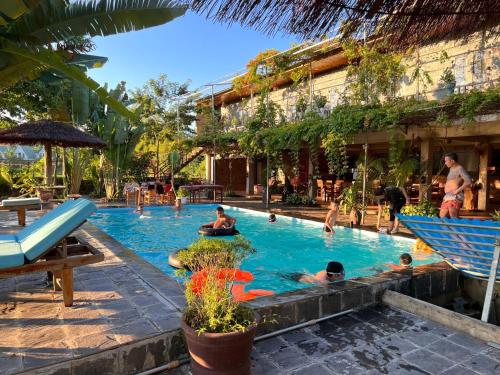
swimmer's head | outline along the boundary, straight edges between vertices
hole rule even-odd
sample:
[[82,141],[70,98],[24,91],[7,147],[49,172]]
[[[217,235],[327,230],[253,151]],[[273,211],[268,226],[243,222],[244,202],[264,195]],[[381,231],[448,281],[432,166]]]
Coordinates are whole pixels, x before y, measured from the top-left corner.
[[458,157],[456,153],[454,152],[448,152],[450,153],[446,153],[444,157],[444,162],[447,167],[450,168],[455,164],[458,162]]
[[216,214],[218,217],[224,214],[224,210],[223,207],[220,206],[216,208]]
[[275,214],[270,214],[269,217],[268,221],[271,223],[277,222],[275,221],[277,220]]
[[411,255],[407,253],[403,253],[400,257],[400,265],[405,266],[410,266],[412,263],[412,259]]
[[345,275],[345,271],[343,266],[341,262],[332,261],[327,264],[326,271],[327,278],[332,281],[339,280],[343,280]]

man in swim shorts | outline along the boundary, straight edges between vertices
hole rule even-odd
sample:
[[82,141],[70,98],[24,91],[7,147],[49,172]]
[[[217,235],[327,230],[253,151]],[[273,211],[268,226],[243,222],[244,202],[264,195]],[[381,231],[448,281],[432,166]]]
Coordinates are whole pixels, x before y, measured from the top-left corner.
[[222,228],[228,228],[233,227],[236,223],[236,219],[229,216],[224,213],[224,209],[220,206],[216,208],[216,214],[217,218],[215,222],[212,223],[212,227],[215,229]]
[[388,202],[389,206],[389,212],[390,216],[388,230],[387,228],[387,233],[394,234],[398,232],[399,224],[399,220],[396,216],[397,213],[400,213],[403,206],[410,203],[410,201],[405,189],[401,187],[385,187],[381,186],[375,189],[374,194],[378,205],[378,209],[377,226],[379,230],[381,216],[382,216],[383,207],[382,202]]
[[318,284],[326,284],[331,282],[344,280],[345,272],[343,265],[340,262],[332,261],[327,264],[326,269],[318,272],[314,275],[304,275],[297,281],[302,282]]
[[449,168],[449,172],[447,178],[444,190],[445,190],[445,195],[442,202],[439,215],[442,218],[449,216],[451,218],[457,218],[464,199],[464,189],[471,185],[471,178],[462,165],[458,164],[458,157],[456,153],[452,152],[446,154],[444,158],[445,165]]

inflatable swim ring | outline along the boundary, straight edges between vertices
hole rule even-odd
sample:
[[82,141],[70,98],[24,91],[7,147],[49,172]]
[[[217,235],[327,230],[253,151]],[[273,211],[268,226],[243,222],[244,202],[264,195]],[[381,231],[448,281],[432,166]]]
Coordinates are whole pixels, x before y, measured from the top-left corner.
[[232,289],[231,287],[231,292],[235,301],[240,302],[250,301],[258,297],[263,296],[267,296],[274,295],[273,291],[261,289],[256,289],[245,291],[245,286],[242,284],[233,284]]
[[177,258],[178,253],[183,250],[186,250],[184,249],[180,249],[178,250],[173,252],[169,254],[168,259],[168,261],[169,265],[175,268],[182,269],[188,267],[184,267],[181,263]]
[[[247,283],[254,280],[253,274],[247,271],[236,269],[228,269],[224,268],[219,270],[215,274],[215,276],[218,281],[217,283],[220,288],[225,288],[227,282],[234,282]],[[260,296],[269,296],[275,293],[272,291],[261,289],[257,289],[245,291],[245,286],[242,284],[233,284],[231,287],[231,292],[235,301],[242,302],[252,300]],[[213,273],[205,269],[194,273],[191,277],[191,288],[194,293],[200,296],[206,284],[208,276]]]
[[198,233],[205,236],[230,236],[239,234],[239,232],[234,226],[229,228],[219,228],[215,229],[210,225],[203,225],[199,228]]

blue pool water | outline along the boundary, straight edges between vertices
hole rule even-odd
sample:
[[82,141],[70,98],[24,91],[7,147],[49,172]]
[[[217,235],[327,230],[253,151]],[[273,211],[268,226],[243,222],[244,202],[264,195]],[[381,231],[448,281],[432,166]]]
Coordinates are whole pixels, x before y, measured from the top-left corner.
[[[334,236],[322,232],[322,223],[280,216],[275,224],[268,224],[268,214],[224,206],[228,214],[236,218],[238,231],[251,241],[257,252],[245,260],[241,268],[252,272],[255,277],[249,288],[271,289],[277,293],[311,286],[288,279],[287,274],[296,272],[314,273],[325,268],[326,262],[334,260],[342,262],[346,270],[346,278],[372,275],[383,269],[387,269],[383,263],[397,263],[401,253],[408,252],[412,254],[415,265],[431,263],[442,260],[439,256],[432,254],[416,254],[412,251],[414,240],[401,238],[354,229],[338,227]],[[178,214],[170,207],[146,207],[142,218],[131,208],[100,209],[90,220],[94,224],[167,274],[174,276],[174,269],[168,265],[168,253],[188,246],[198,237],[197,230],[203,224],[214,220],[216,205],[188,205]]]

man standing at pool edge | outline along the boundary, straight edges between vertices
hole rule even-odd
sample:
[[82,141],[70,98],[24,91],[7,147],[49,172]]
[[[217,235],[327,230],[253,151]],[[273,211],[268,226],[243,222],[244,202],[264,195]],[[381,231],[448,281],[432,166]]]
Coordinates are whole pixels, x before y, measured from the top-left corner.
[[458,157],[456,153],[450,152],[445,155],[444,160],[445,165],[449,168],[449,172],[447,176],[447,180],[445,186],[445,195],[442,202],[439,215],[442,219],[448,216],[451,218],[457,218],[464,199],[464,189],[471,185],[471,178],[462,165],[458,164]]

